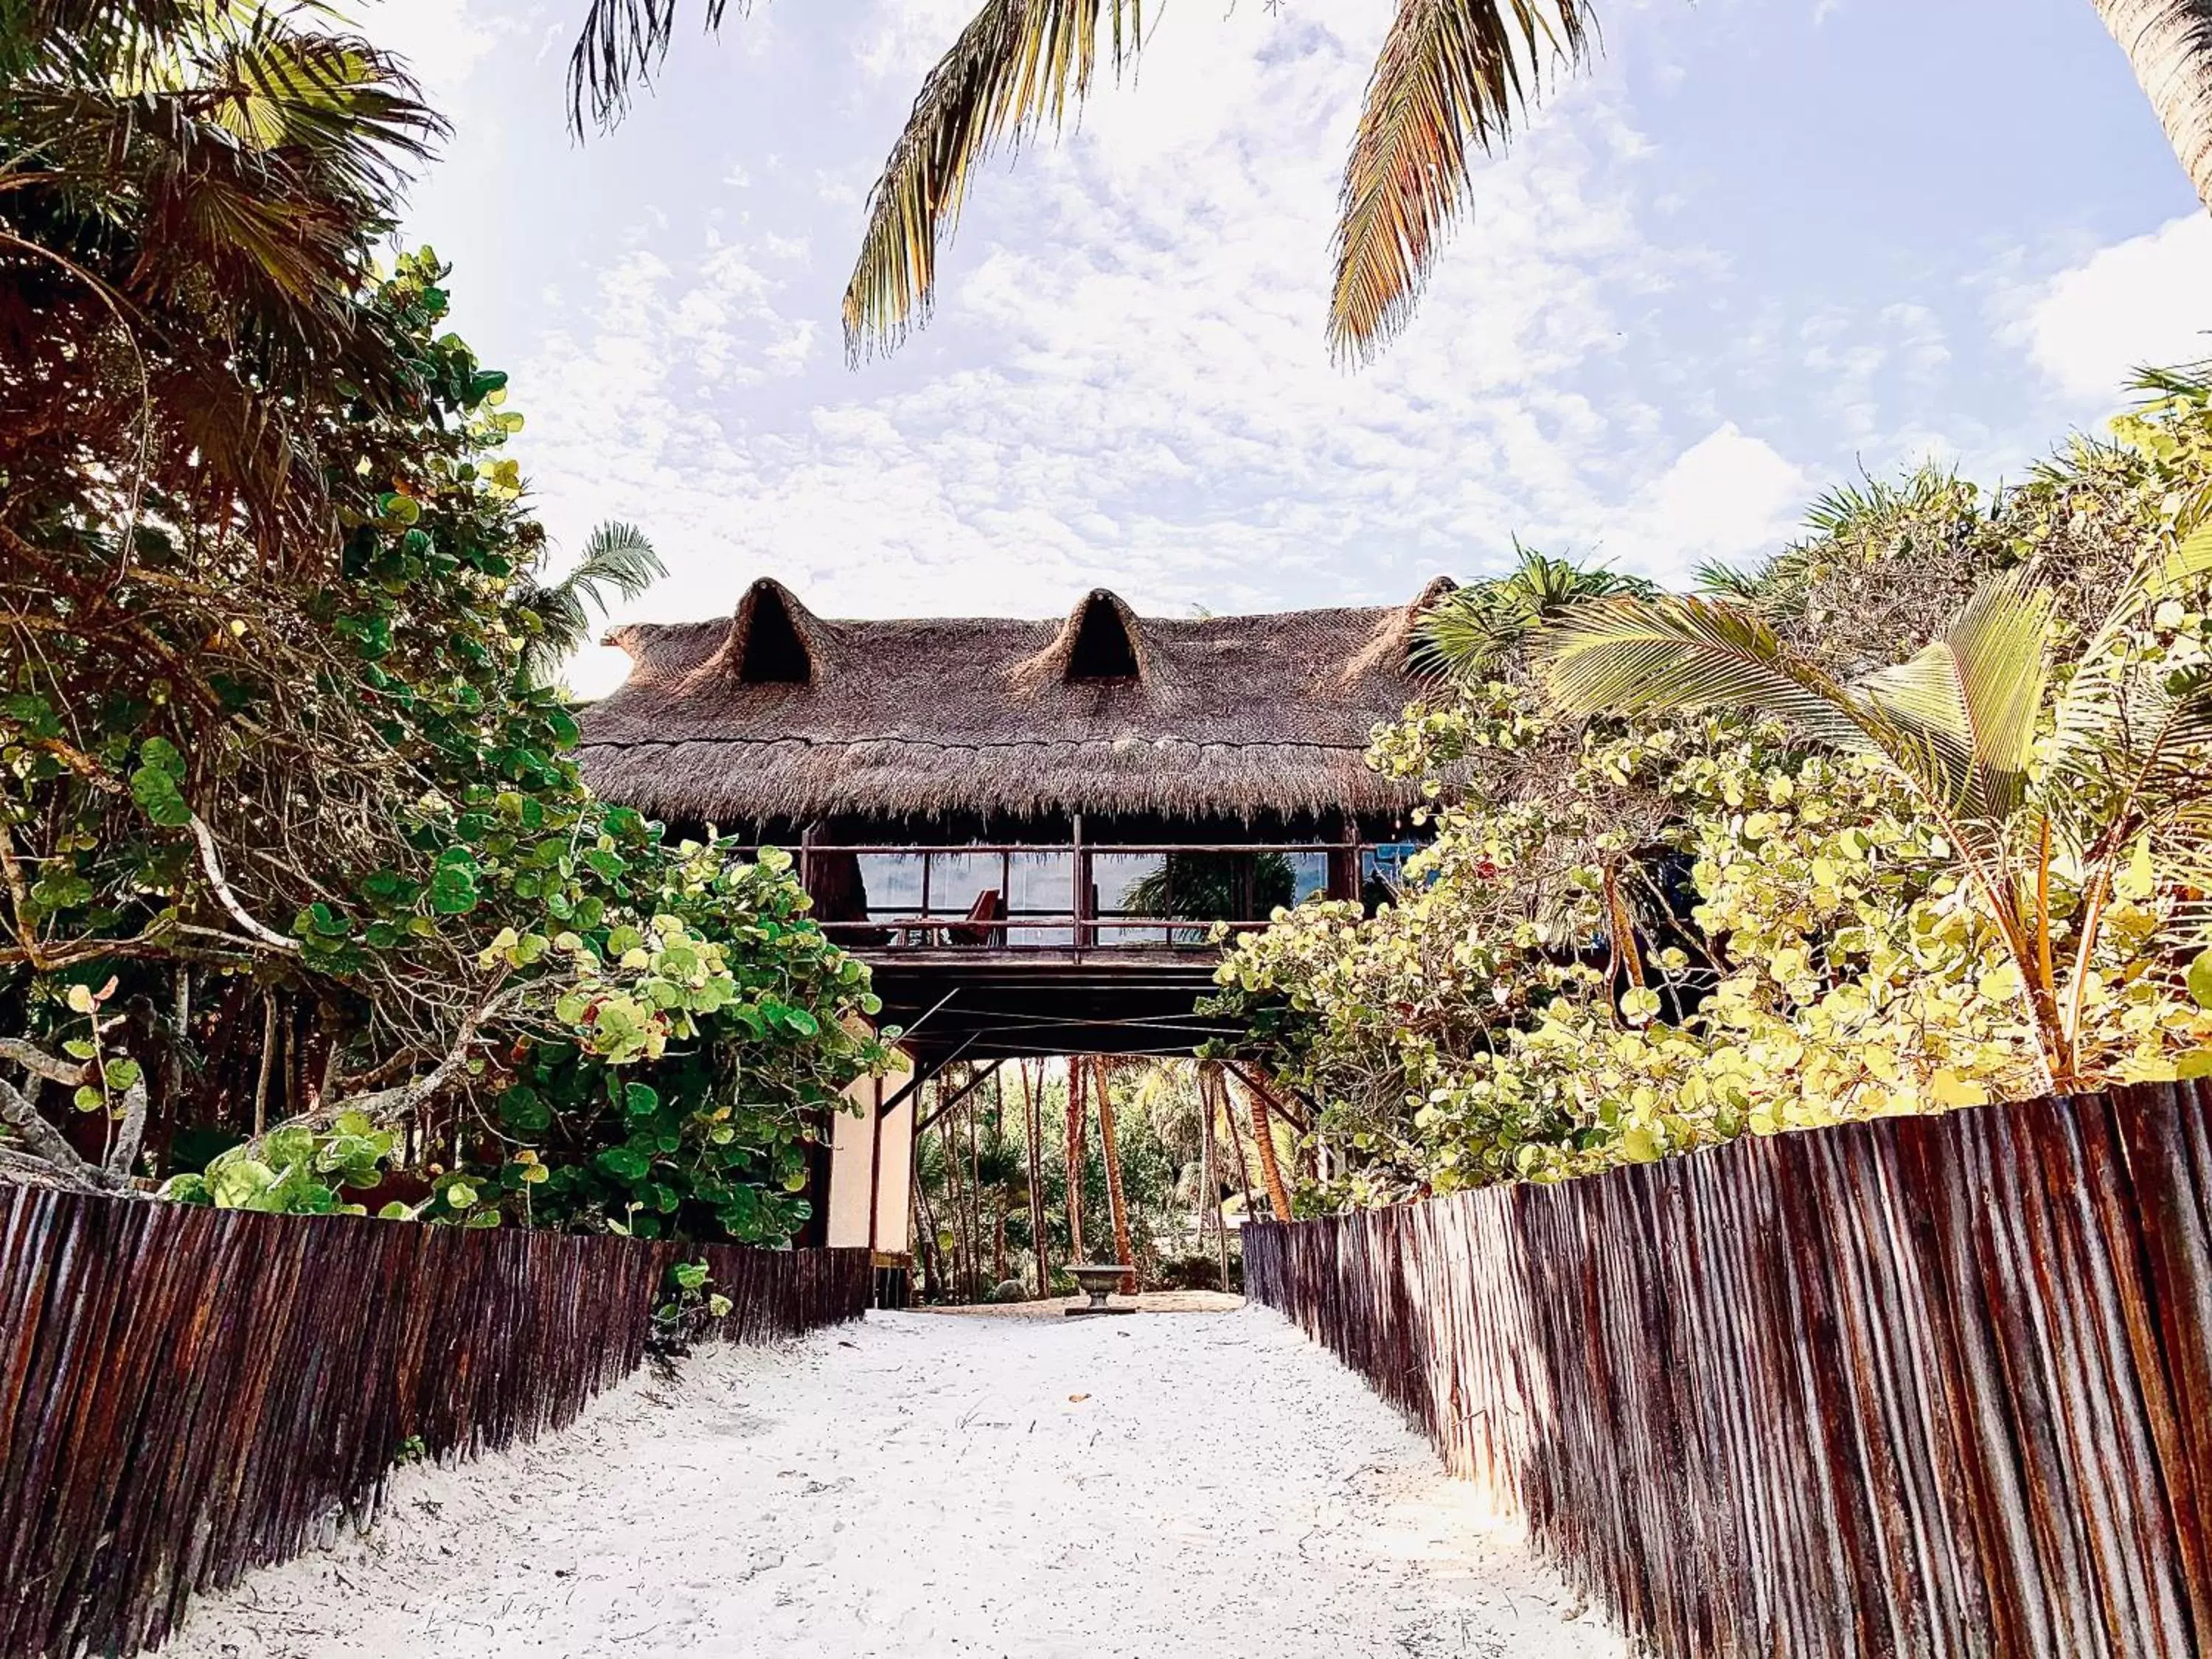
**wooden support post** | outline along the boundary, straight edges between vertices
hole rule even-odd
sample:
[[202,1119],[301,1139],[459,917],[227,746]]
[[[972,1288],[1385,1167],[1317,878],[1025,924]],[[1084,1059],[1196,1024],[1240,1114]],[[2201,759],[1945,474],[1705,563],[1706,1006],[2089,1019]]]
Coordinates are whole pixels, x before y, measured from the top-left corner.
[[1328,853],[1328,896],[1334,900],[1357,902],[1361,895],[1361,874],[1362,850],[1356,815],[1347,811],[1340,814],[1339,844],[1330,847]]
[[1088,939],[1086,919],[1091,912],[1091,861],[1084,843],[1084,823],[1081,813],[1072,816],[1072,908],[1073,914],[1073,957],[1079,965]]
[[1103,1156],[1116,1259],[1127,1270],[1120,1284],[1122,1295],[1134,1295],[1141,1290],[1141,1280],[1137,1273],[1119,1158],[1110,1091],[1110,1063],[1106,1056],[1093,1057]]
[[880,1109],[884,1090],[880,1076],[872,1079],[872,1108],[868,1115],[871,1137],[867,1233],[867,1244],[872,1258],[879,1249],[878,1213],[880,1199],[884,1115]]

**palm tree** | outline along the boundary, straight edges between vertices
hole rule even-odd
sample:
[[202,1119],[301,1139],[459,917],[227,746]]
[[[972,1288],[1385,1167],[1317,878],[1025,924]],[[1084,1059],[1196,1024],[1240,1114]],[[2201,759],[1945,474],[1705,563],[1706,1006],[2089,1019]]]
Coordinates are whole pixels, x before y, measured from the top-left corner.
[[520,672],[532,685],[548,684],[568,658],[592,641],[593,610],[605,617],[610,606],[609,591],[622,600],[636,599],[667,571],[641,529],[613,520],[598,526],[587,537],[580,562],[560,581],[544,586],[529,579],[518,591],[514,603],[536,623],[523,647]]
[[2212,0],[2091,0],[2125,55],[2202,203],[2212,209]]
[[1042,1060],[1033,1074],[1029,1060],[1018,1060],[1024,1103],[1028,1200],[1038,1298],[1050,1296],[1050,1243],[1045,1218],[1042,1153],[1042,1121],[1041,1105],[1044,1082]]
[[[2212,521],[2168,549],[2148,550],[2054,702],[2049,698],[2054,632],[2051,596],[2019,572],[1978,589],[1943,636],[1904,662],[1844,684],[1781,642],[1753,610],[1705,598],[1617,599],[1583,605],[1552,630],[1543,652],[1552,698],[1572,713],[1735,707],[1779,714],[1814,742],[1876,760],[1899,778],[1939,826],[1967,886],[1992,918],[2019,977],[2021,994],[2053,1091],[2083,1084],[2081,1015],[2106,912],[2124,865],[2147,857],[2197,888],[2212,884],[2212,667],[2172,671],[2137,650],[2132,636],[2163,599],[2212,568]],[[2063,973],[2053,960],[2054,875],[2078,888],[2071,959]]]
[[1140,1287],[1137,1274],[1111,1093],[1111,1062],[1106,1056],[1095,1056],[1091,1062],[1095,1080],[1102,1148],[1116,1261],[1127,1269],[1119,1286],[1124,1294],[1134,1294]]
[[[1409,321],[1442,241],[1471,204],[1474,161],[1500,149],[1553,71],[1579,69],[1594,51],[1596,12],[1591,0],[1395,0],[1395,15],[1372,71],[1340,187],[1328,335],[1337,358],[1367,362]],[[957,220],[975,169],[1001,143],[1016,149],[1046,128],[1060,129],[1089,92],[1103,57],[1117,77],[1131,69],[1146,38],[1144,0],[987,0],[927,78],[871,195],[868,226],[842,306],[848,353],[891,348],[927,318],[934,289],[939,239]],[[2092,0],[2128,58],[2206,206],[2212,207],[2212,0]],[[611,125],[626,110],[632,87],[649,81],[670,40],[679,0],[591,0],[568,71],[574,125]],[[707,27],[719,27],[730,0],[705,0]]]
[[1505,575],[1453,591],[1437,600],[1422,617],[1413,653],[1415,668],[1462,682],[1480,681],[1494,672],[1515,647],[1535,630],[1582,601],[1621,594],[1656,598],[1658,589],[1647,580],[1544,555],[1515,541],[1516,566]]
[[374,404],[413,396],[408,362],[363,297],[375,245],[395,224],[406,173],[443,128],[394,59],[288,4],[230,0],[20,0],[0,9],[0,356],[12,369],[0,407],[0,468],[20,519],[64,514],[114,524],[125,540],[152,489],[211,525],[240,512],[267,554],[282,540],[312,559],[329,556],[322,456],[307,439],[306,410],[325,408],[340,384]]

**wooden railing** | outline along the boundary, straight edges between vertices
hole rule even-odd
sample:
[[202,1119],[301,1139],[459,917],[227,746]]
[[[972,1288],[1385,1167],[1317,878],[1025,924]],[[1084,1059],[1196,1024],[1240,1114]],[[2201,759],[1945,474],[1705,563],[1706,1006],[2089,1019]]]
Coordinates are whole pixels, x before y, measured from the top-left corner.
[[[854,949],[908,951],[991,949],[1081,953],[1114,946],[1202,947],[1218,927],[1232,933],[1264,927],[1283,894],[1262,895],[1261,860],[1308,860],[1307,869],[1294,869],[1291,901],[1316,894],[1357,898],[1370,856],[1395,844],[1363,841],[1252,842],[1097,842],[1085,839],[1079,823],[1068,841],[921,844],[803,842],[796,853],[801,881],[817,901],[817,924]],[[901,878],[889,895],[867,880],[896,873]],[[842,906],[859,906],[860,914],[839,914]]]

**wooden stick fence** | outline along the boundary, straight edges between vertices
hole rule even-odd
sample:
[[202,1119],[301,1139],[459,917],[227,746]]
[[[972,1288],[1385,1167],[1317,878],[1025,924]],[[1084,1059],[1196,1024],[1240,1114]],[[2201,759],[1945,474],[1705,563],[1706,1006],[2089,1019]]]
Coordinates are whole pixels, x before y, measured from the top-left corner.
[[327,1218],[276,1217],[0,1187],[0,1659],[63,1659],[77,1652],[128,1653],[167,1636],[192,1591],[233,1583],[251,1568],[281,1561],[373,1516],[396,1455],[412,1444],[432,1458],[466,1457],[557,1429],[642,1361],[653,1306],[672,1261],[702,1260],[733,1307],[716,1334],[733,1342],[760,1342],[860,1316],[872,1294],[866,1250],[769,1251]]
[[1298,1322],[1429,1433],[1454,1471],[1481,1481],[1577,1588],[1656,1652],[1680,1659],[1889,1659],[1889,1656],[2191,1659],[2212,1647],[2212,1087],[2197,1082],[1742,1140],[1710,1152],[1552,1187],[1514,1186],[1328,1220],[1247,1227],[1244,1252],[1250,1293]]

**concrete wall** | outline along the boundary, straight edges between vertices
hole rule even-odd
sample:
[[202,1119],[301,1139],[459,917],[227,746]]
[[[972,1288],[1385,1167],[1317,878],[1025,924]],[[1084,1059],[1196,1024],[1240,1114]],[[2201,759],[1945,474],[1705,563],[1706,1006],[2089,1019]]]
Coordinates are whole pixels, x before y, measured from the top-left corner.
[[[833,1122],[826,1243],[834,1247],[866,1247],[884,1255],[904,1255],[911,1249],[908,1231],[913,1127],[918,1096],[910,1096],[886,1115],[880,1113],[880,1103],[896,1092],[908,1080],[909,1062],[901,1054],[896,1068],[880,1079],[862,1079],[848,1088],[847,1097],[860,1105],[860,1111],[841,1113]],[[873,1226],[870,1216],[871,1195],[874,1198]]]

